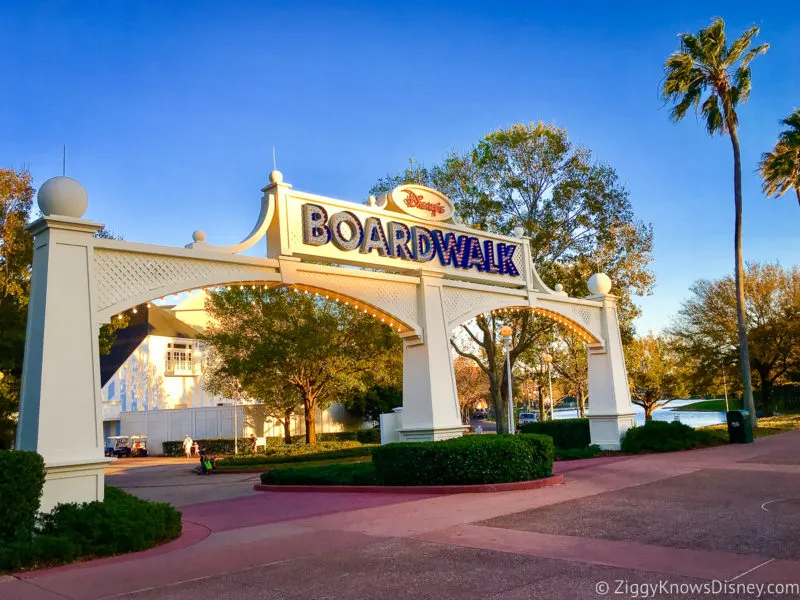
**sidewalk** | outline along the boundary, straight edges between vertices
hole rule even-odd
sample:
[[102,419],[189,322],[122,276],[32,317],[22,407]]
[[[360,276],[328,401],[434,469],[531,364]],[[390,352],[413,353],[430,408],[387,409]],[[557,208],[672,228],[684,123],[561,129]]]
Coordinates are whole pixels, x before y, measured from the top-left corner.
[[[567,485],[528,491],[424,497],[395,494],[333,494],[250,493],[233,499],[214,500],[183,507],[187,535],[169,545],[142,553],[27,574],[0,583],[0,600],[97,600],[103,598],[220,600],[245,598],[436,598],[598,598],[596,585],[620,581],[631,584],[700,583],[719,578],[736,584],[800,582],[800,431],[759,439],[756,444],[721,447],[697,451],[560,464],[567,474]],[[708,598],[708,594],[680,594],[681,598]],[[148,482],[139,474],[130,479],[140,485]],[[716,596],[727,598],[752,597],[741,594]]]

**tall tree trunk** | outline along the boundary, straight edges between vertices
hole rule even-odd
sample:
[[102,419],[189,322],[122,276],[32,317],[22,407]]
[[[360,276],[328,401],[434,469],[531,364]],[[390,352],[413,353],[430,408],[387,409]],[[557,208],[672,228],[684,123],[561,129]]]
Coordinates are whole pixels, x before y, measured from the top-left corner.
[[647,423],[652,422],[652,414],[655,407],[655,405],[650,403],[645,403],[643,406],[645,413],[645,422]]
[[304,410],[305,428],[306,444],[316,444],[315,415],[316,397],[309,396],[308,394],[303,394]]
[[283,423],[284,431],[284,444],[292,444],[291,426],[292,414],[293,410],[287,410],[284,415]]
[[585,399],[583,392],[579,387],[577,394],[577,399],[579,410],[580,418],[586,418]]
[[800,186],[796,186],[795,189],[795,190],[797,197],[798,203],[800,206]]
[[538,389],[538,404],[540,416],[540,421],[546,421],[546,414],[545,407],[544,396],[541,384]]
[[750,365],[746,325],[746,309],[744,289],[744,274],[742,252],[742,200],[741,177],[741,160],[739,142],[736,126],[729,128],[733,149],[734,159],[735,224],[735,278],[738,340],[739,344],[740,371],[743,385],[743,401],[745,409],[750,412],[753,430],[757,428],[757,422],[752,389]]
[[509,433],[510,429],[508,416],[508,409],[507,382],[505,361],[503,361],[499,377],[495,374],[495,381],[499,380],[495,387],[495,392],[498,397],[495,412],[497,431],[498,434],[502,434]]
[[774,415],[773,390],[773,382],[766,373],[759,372],[761,397],[761,407],[763,410],[765,416],[769,417]]

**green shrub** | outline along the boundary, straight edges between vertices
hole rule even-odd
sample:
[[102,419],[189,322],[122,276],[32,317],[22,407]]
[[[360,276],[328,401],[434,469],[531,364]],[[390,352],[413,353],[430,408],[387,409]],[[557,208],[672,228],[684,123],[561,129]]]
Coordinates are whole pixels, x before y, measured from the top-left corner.
[[45,476],[44,462],[41,456],[34,452],[13,450],[15,451],[0,451],[0,510],[2,514],[0,521],[0,546],[15,541],[26,542],[33,531],[37,512],[39,508]]
[[52,512],[42,515],[32,539],[0,547],[0,569],[14,569],[71,562],[82,556],[108,556],[123,553],[141,551],[178,537],[182,531],[181,513],[168,504],[145,501],[112,487],[105,487],[105,501],[79,504],[73,503],[57,505]]
[[263,484],[282,485],[377,485],[374,466],[369,461],[360,463],[337,464],[313,467],[304,467],[284,469],[278,469],[262,473],[260,477]]
[[624,452],[635,453],[644,451],[659,452],[664,452],[691,449],[697,445],[698,439],[696,432],[693,428],[678,421],[667,422],[663,421],[651,421],[642,426],[634,426],[627,431],[621,442],[621,447]]
[[543,436],[473,435],[437,442],[393,443],[378,447],[373,450],[373,461],[378,482],[385,485],[448,485],[501,483],[527,480],[548,476],[552,473],[553,446],[551,440]]
[[597,445],[590,445],[584,448],[564,449],[557,449],[556,452],[557,459],[562,461],[582,459],[593,458],[604,451]]
[[[317,444],[336,442],[358,442],[364,444],[380,444],[380,428],[330,433],[317,433]],[[201,449],[211,454],[233,454],[233,438],[196,439]],[[292,436],[292,444],[285,444],[283,436],[265,438],[265,446],[259,445],[256,453],[268,453],[275,448],[287,448],[299,445],[305,445],[305,435]],[[167,456],[182,456],[186,453],[183,448],[183,440],[167,441],[162,443],[163,454]],[[250,454],[250,438],[240,438],[238,450],[243,454]]]
[[[373,446],[362,445],[355,442],[329,443],[313,446],[299,445],[295,448],[307,449],[306,453],[297,451],[291,452],[271,452],[272,448],[264,455],[254,455],[230,457],[218,460],[217,465],[221,467],[246,467],[258,465],[291,462],[296,463],[324,460],[370,456]],[[357,444],[352,446],[349,444]]]
[[549,436],[552,438],[556,448],[563,449],[584,448],[591,444],[589,424],[589,419],[564,419],[547,421],[543,421],[523,424],[520,429],[521,433],[540,434]]

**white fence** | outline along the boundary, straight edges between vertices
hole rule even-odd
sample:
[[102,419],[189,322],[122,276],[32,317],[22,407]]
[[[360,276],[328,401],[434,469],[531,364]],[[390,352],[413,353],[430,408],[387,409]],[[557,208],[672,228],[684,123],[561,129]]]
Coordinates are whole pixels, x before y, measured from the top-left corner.
[[[148,449],[151,454],[162,454],[162,443],[166,441],[183,440],[188,433],[193,439],[224,438],[233,437],[234,423],[232,406],[227,406],[121,412],[119,416],[121,424],[120,430],[121,435],[144,434],[148,436]],[[247,437],[254,432],[258,437],[283,436],[284,431],[282,425],[274,421],[263,422],[252,415],[251,406],[238,405],[237,425],[241,437]],[[334,404],[323,411],[317,410],[316,419],[316,433],[327,433],[343,431],[347,427],[351,429],[360,427],[360,423],[352,420],[344,407],[339,404]],[[303,417],[301,413],[292,419],[291,431],[293,435],[302,435],[304,431]]]

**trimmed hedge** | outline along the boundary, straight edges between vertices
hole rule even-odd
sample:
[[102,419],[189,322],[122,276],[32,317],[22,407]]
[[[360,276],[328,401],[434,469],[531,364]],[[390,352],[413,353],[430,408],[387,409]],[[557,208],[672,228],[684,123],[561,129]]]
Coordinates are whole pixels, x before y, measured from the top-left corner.
[[34,528],[37,513],[39,509],[45,475],[44,461],[40,455],[34,452],[13,450],[14,451],[0,451],[0,510],[2,514],[0,521],[0,546],[17,541],[24,542],[29,539]]
[[181,513],[168,504],[145,501],[112,487],[105,487],[105,501],[79,504],[58,504],[51,513],[42,515],[31,539],[0,545],[0,569],[10,570],[24,568],[47,566],[72,562],[83,556],[98,557],[144,550],[178,537],[182,531]]
[[529,434],[538,434],[550,436],[553,440],[555,447],[561,449],[570,449],[585,448],[591,444],[589,424],[589,419],[563,419],[530,423],[523,424],[520,429],[522,433]]
[[285,485],[355,485],[359,486],[372,485],[378,485],[374,465],[368,461],[360,463],[337,464],[313,467],[303,467],[284,469],[278,469],[262,473],[260,477],[262,484]]
[[[363,444],[380,444],[380,428],[330,433],[317,433],[317,443],[330,442],[340,442],[351,441]],[[233,454],[233,438],[211,438],[196,440],[201,448],[212,454]],[[266,448],[259,446],[264,449],[256,452],[267,452],[273,448],[283,448],[305,444],[305,435],[292,436],[293,445],[285,444],[282,436],[265,438]],[[162,443],[163,454],[167,456],[181,456],[185,454],[183,447],[183,440],[167,441]],[[239,452],[246,454],[250,454],[250,438],[239,438]]]
[[[267,464],[305,462],[370,456],[373,445],[362,445],[355,442],[333,443],[328,442],[312,446],[299,445],[295,448],[309,449],[305,452],[269,452],[265,455],[254,455],[230,457],[218,460],[217,467],[239,466],[247,467]],[[357,444],[359,445],[341,447],[342,444]],[[286,446],[291,449],[294,446]]]
[[645,451],[656,452],[665,452],[692,449],[708,437],[705,433],[698,433],[695,429],[678,421],[667,422],[663,421],[651,421],[642,426],[635,426],[628,429],[621,443],[622,452],[637,453]]
[[502,483],[535,479],[551,476],[554,453],[553,441],[546,436],[532,435],[495,435],[477,436],[473,435],[437,442],[392,443],[375,448],[372,453],[378,483],[385,485],[456,485]]

